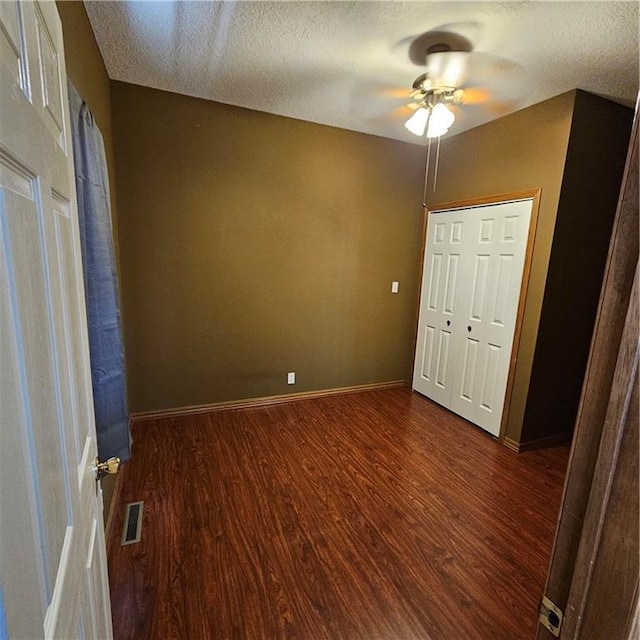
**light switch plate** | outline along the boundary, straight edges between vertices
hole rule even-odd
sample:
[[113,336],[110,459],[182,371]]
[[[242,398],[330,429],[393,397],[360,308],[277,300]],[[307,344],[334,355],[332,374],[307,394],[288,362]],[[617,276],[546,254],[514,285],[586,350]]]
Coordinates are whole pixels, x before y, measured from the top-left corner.
[[295,372],[289,372],[287,375],[287,384],[295,384]]
[[391,290],[392,293],[398,293],[399,289],[399,282],[397,281],[392,281]]

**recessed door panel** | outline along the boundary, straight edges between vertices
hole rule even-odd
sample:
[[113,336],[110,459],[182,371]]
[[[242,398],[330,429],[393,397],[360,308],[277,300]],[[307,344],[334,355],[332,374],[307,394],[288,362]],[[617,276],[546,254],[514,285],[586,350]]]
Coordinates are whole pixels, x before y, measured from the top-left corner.
[[52,190],[51,197],[53,217],[50,235],[50,254],[52,258],[51,267],[55,275],[52,279],[54,290],[54,301],[58,307],[57,312],[64,320],[59,329],[58,342],[61,346],[59,353],[59,362],[61,372],[68,384],[62,386],[64,397],[65,420],[70,426],[72,433],[68,448],[68,455],[76,464],[80,464],[88,432],[80,426],[90,424],[93,415],[93,411],[86,394],[74,393],[75,381],[82,378],[79,373],[83,370],[83,350],[81,344],[75,339],[73,334],[81,325],[85,311],[78,292],[83,285],[78,280],[78,274],[74,271],[73,266],[78,258],[73,238],[74,230],[70,202]]
[[55,469],[64,453],[56,424],[60,418],[54,367],[53,337],[50,332],[42,330],[42,318],[46,318],[50,312],[51,296],[48,286],[44,249],[42,242],[44,237],[43,220],[38,189],[38,181],[14,160],[3,154],[0,158],[1,176],[4,180],[0,185],[3,203],[0,222],[5,228],[4,249],[12,278],[11,284],[15,292],[12,308],[15,323],[21,327],[21,347],[20,368],[26,392],[31,400],[28,417],[27,438],[34,472],[38,478],[36,489],[39,495],[37,503],[37,518],[43,532],[41,549],[45,567],[45,592],[50,598],[62,548],[68,513],[67,492],[62,476],[37,474],[37,469]]
[[428,309],[432,311],[438,311],[439,307],[438,305],[440,298],[441,281],[440,280],[443,254],[437,253],[432,255],[430,272],[429,295]]
[[506,243],[517,242],[518,233],[517,235],[518,228],[519,216],[515,215],[509,215],[504,217],[503,222],[503,227],[502,242]]
[[490,255],[476,255],[475,260],[473,280],[473,286],[471,296],[471,307],[470,318],[477,321],[482,321],[485,306],[487,290],[487,282],[490,263]]
[[62,88],[60,73],[59,53],[47,23],[42,12],[40,5],[36,3],[35,8],[37,43],[37,61],[41,86],[41,93],[42,119],[56,141],[64,150],[65,146],[65,138],[63,128],[63,115],[62,111],[63,99],[61,94]]
[[467,339],[465,343],[465,354],[463,362],[463,368],[461,374],[462,383],[460,393],[461,398],[469,402],[473,402],[474,390],[476,375],[479,346],[479,342],[474,339]]
[[453,221],[451,224],[451,244],[457,244],[462,242],[463,234],[463,221]]
[[496,408],[496,397],[497,379],[501,346],[490,344],[487,347],[485,358],[485,365],[483,373],[480,398],[480,407],[485,410],[490,412],[494,412]]
[[514,256],[509,254],[502,254],[498,256],[497,265],[497,274],[493,294],[494,303],[490,321],[494,326],[504,327],[510,311],[510,296],[511,290],[509,286],[512,274],[514,263]]
[[494,219],[490,218],[484,218],[480,221],[479,236],[478,243],[483,244],[491,243],[493,238]]
[[460,255],[456,254],[450,254],[447,261],[446,280],[444,299],[444,306],[443,311],[447,314],[453,314],[455,309],[455,305],[457,286],[458,268]]
[[446,331],[441,331],[439,334],[438,347],[437,366],[435,380],[435,385],[439,387],[443,390],[447,388],[448,378],[447,373],[449,365],[451,334]]
[[18,1],[0,1],[0,54],[11,76],[12,83],[20,88],[28,99],[30,97],[28,67],[26,58],[24,30],[22,20],[22,10]]
[[435,329],[432,325],[425,328],[425,337],[422,362],[423,362],[422,369],[422,377],[428,382],[432,382],[432,373],[435,369],[433,361],[434,349],[434,341]]

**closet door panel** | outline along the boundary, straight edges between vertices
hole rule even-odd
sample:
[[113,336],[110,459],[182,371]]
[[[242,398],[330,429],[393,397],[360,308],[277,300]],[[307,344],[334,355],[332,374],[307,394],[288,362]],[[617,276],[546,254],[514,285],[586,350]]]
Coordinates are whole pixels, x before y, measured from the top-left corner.
[[423,275],[423,286],[419,316],[416,355],[414,369],[413,388],[447,408],[450,404],[459,355],[452,331],[453,321],[457,313],[460,299],[459,289],[461,285],[461,260],[460,249],[463,245],[465,216],[459,212],[429,217]]
[[468,210],[468,234],[461,253],[462,280],[468,285],[460,287],[459,314],[455,322],[454,334],[459,341],[466,343],[465,352],[473,348],[476,354],[474,358],[466,357],[459,363],[459,381],[454,387],[450,405],[452,410],[496,436],[499,435],[520,292],[532,205],[530,200],[483,206]]

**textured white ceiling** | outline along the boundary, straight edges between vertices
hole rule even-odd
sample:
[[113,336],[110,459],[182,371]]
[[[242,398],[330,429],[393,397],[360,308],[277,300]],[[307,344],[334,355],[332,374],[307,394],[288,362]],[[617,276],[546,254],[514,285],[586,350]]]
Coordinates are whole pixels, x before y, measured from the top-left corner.
[[417,140],[402,127],[405,117],[395,109],[403,103],[394,90],[408,88],[422,69],[409,61],[409,42],[417,35],[446,25],[473,41],[474,50],[508,58],[522,65],[519,86],[488,73],[475,72],[471,84],[489,87],[491,96],[488,104],[466,104],[458,108],[451,135],[574,88],[580,88],[632,106],[638,93],[639,59],[639,2],[558,2],[358,1],[354,2],[236,1],[84,1],[109,75],[113,79],[352,130],[413,142]]

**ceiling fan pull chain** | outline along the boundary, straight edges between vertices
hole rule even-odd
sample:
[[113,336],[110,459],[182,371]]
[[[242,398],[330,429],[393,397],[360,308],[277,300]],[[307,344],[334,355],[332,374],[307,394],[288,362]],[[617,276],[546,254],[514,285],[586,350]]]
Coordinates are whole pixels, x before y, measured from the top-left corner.
[[[429,169],[430,159],[430,155],[431,139],[427,138],[428,143],[427,146],[427,151],[424,182],[422,207],[426,209],[426,196],[427,190]],[[428,131],[428,127],[430,115],[430,111],[429,113],[425,129],[425,131]]]
[[439,160],[440,144],[441,137],[439,135],[437,139],[436,155],[435,159],[434,176],[433,189],[434,193],[436,191],[437,177]]

